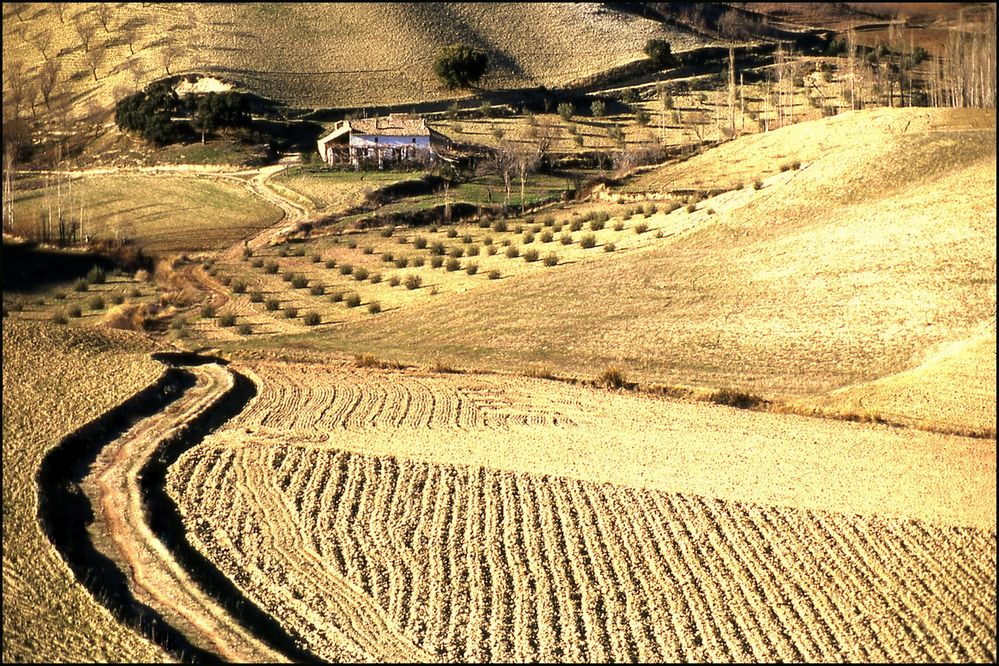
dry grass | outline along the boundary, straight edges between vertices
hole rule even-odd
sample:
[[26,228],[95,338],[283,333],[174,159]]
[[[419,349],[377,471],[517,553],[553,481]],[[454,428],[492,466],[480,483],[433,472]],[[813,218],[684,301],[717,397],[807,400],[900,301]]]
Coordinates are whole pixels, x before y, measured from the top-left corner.
[[3,551],[3,658],[5,662],[133,660],[138,662],[167,660],[165,653],[119,623],[80,586],[37,524],[35,473],[44,455],[63,437],[156,380],[163,367],[140,353],[152,349],[147,340],[131,334],[95,331],[7,320],[3,323]]
[[[256,231],[270,226],[281,218],[281,210],[248,192],[239,181],[175,174],[118,174],[86,175],[72,180],[72,189],[63,190],[67,204],[75,212],[81,204],[84,211],[84,233],[94,238],[131,239],[149,251],[159,253],[224,249]],[[14,207],[15,231],[21,229],[26,233],[35,232],[39,213],[47,208],[46,191],[41,180],[36,178],[32,180],[33,189],[19,190]],[[53,184],[51,191],[51,203],[54,208],[56,192]]]
[[[547,364],[567,376],[592,377],[604,366],[617,365],[638,383],[727,387],[772,398],[816,394],[911,369],[931,347],[967,338],[995,314],[995,129],[950,129],[909,131],[871,136],[861,145],[831,153],[797,171],[776,174],[760,192],[747,187],[712,199],[717,215],[707,215],[704,203],[693,215],[681,210],[649,217],[650,231],[665,231],[665,237],[606,229],[596,234],[617,234],[618,253],[593,252],[585,261],[566,256],[567,265],[451,293],[444,290],[426,307],[386,312],[379,320],[353,323],[302,344],[370,352],[414,363],[443,349],[457,365],[509,370],[511,365]],[[895,115],[899,131],[924,109],[854,115],[854,128],[870,126],[870,115]]]
[[[268,611],[302,633],[308,647],[326,659],[567,660],[987,660],[994,654],[995,448],[959,438],[699,405],[517,378],[376,371],[327,362],[320,364],[255,363],[238,366],[260,385],[259,398],[235,421],[177,462],[167,483],[192,528],[192,540]],[[935,464],[942,450],[951,464]]]
[[[215,75],[267,97],[306,107],[358,107],[363,105],[419,102],[455,96],[438,83],[431,64],[444,45],[467,40],[488,51],[493,65],[481,84],[488,88],[559,86],[641,58],[644,41],[653,36],[666,37],[677,52],[702,45],[711,40],[632,16],[587,5],[545,4],[512,4],[493,7],[471,4],[410,5],[361,3],[334,5],[310,4],[234,6],[203,4],[114,5],[108,33],[96,22],[94,4],[73,4],[67,9],[65,24],[60,22],[52,5],[29,5],[21,22],[4,7],[4,61],[23,60],[33,76],[42,68],[43,56],[32,42],[36,34],[47,29],[54,36],[50,54],[62,64],[60,104],[72,101],[73,115],[82,114],[91,102],[110,108],[123,90],[133,90],[167,74],[161,56],[172,48],[179,51],[170,73],[199,72]],[[78,16],[97,27],[92,47],[105,53],[95,81],[86,63],[84,50],[72,26]],[[131,24],[137,33],[133,56],[124,38]]]

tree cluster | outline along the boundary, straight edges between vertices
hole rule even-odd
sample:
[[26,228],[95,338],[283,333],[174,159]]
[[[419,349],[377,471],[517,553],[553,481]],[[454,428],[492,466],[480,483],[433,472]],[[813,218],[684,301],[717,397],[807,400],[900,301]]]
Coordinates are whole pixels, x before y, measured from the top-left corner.
[[470,87],[480,79],[488,67],[488,57],[485,53],[466,44],[459,43],[449,46],[439,55],[434,64],[434,71],[444,85],[449,89]]
[[203,143],[207,134],[216,130],[244,127],[250,124],[250,116],[245,96],[232,92],[188,95],[182,101],[169,84],[161,82],[150,85],[144,90],[124,98],[115,106],[115,122],[121,130],[138,134],[143,138],[158,145],[164,145],[182,138],[185,132],[175,118],[182,114],[189,114],[191,128],[200,133]]
[[675,65],[676,60],[671,51],[671,46],[668,40],[652,38],[648,40],[645,46],[644,51],[657,69],[663,69]]

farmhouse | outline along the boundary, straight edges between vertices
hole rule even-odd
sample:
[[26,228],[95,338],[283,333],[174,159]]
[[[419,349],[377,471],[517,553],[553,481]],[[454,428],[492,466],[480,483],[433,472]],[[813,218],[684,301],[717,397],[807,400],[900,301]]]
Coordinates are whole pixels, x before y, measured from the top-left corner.
[[391,114],[379,117],[338,121],[331,132],[318,140],[318,151],[328,165],[351,163],[355,168],[377,165],[380,170],[387,163],[415,160],[433,161],[449,143],[447,137],[431,129],[424,118],[403,114]]

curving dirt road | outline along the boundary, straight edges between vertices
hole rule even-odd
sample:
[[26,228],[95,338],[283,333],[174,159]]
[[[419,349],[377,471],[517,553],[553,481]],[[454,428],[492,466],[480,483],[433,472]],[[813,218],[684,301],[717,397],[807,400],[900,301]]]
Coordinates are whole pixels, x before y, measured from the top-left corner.
[[179,435],[196,417],[214,408],[234,386],[234,375],[216,363],[188,368],[196,377],[196,385],[161,412],[138,423],[103,450],[82,485],[94,508],[95,518],[91,532],[98,548],[114,561],[125,574],[136,599],[159,612],[171,625],[185,634],[192,644],[216,654],[227,661],[248,662],[289,662],[288,658],[261,641],[233,617],[193,579],[151,529],[144,507],[141,485],[143,469],[151,458],[159,454],[164,444]]

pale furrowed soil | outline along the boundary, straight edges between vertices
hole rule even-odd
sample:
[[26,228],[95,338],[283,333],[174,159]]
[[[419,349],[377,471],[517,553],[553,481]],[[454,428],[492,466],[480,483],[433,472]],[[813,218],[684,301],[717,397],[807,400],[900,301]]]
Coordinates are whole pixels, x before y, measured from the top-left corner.
[[[908,432],[892,439],[890,429],[754,413],[583,389],[550,382],[255,362],[239,366],[259,384],[259,395],[239,418],[178,460],[167,481],[196,545],[272,616],[303,634],[311,650],[324,658],[486,660],[893,660],[974,661],[995,659],[995,585],[994,442]],[[986,497],[970,512],[949,494],[965,483]],[[876,447],[886,436],[899,451]]]
[[196,645],[229,661],[286,661],[283,655],[265,645],[239,624],[206,593],[199,586],[175,559],[171,552],[157,537],[149,526],[141,483],[144,468],[151,457],[158,454],[166,441],[177,436],[196,416],[216,407],[219,400],[233,388],[233,375],[220,366],[211,364],[191,368],[197,383],[162,412],[140,422],[102,451],[82,487],[91,498],[96,516],[91,532],[98,547],[127,573],[136,599],[161,613],[173,627],[179,629]]

